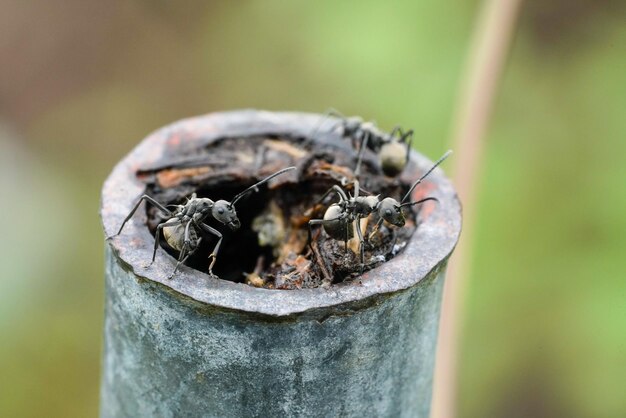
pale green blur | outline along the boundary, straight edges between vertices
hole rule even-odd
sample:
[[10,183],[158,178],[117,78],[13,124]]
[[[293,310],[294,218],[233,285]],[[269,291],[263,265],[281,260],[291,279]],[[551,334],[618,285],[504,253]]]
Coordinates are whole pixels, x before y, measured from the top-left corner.
[[[150,131],[180,118],[219,110],[248,107],[321,112],[332,106],[349,115],[358,114],[388,130],[397,124],[416,130],[415,146],[433,159],[448,148],[455,100],[478,4],[474,1],[295,1],[199,2],[73,0],[63,2],[4,1],[0,22],[0,174],[2,221],[0,300],[0,417],[85,417],[97,415],[103,296],[103,235],[97,214],[101,184],[114,164]],[[626,415],[626,106],[626,9],[617,1],[527,1],[498,98],[485,154],[461,361],[460,417],[617,417]]]

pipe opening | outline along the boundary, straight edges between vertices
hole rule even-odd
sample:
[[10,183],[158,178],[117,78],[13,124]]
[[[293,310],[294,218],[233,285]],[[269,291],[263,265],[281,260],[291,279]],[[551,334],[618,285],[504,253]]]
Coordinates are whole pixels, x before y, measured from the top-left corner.
[[[337,139],[336,143],[307,141],[302,138],[267,136],[223,138],[201,148],[179,152],[173,147],[172,154],[155,166],[137,171],[138,178],[146,183],[146,193],[164,205],[184,204],[192,193],[216,201],[220,199],[231,201],[234,196],[268,175],[290,165],[297,169],[275,178],[238,202],[235,209],[242,226],[234,232],[210,217],[204,222],[224,234],[213,272],[221,279],[267,288],[288,289],[312,288],[355,279],[361,274],[358,240],[351,240],[347,252],[343,240],[332,239],[319,225],[312,229],[312,246],[308,246],[308,220],[322,218],[330,204],[339,200],[333,193],[319,205],[319,198],[334,185],[341,185],[347,194],[354,193],[354,169],[357,153],[347,140]],[[404,209],[406,224],[401,228],[384,223],[364,245],[365,261],[364,272],[392,258],[402,250],[415,230],[420,206]],[[381,172],[374,153],[366,150],[359,178],[362,195],[370,194],[401,199],[411,186],[397,178],[388,178]],[[203,241],[185,265],[206,273],[209,267],[209,256],[218,239],[210,234],[201,234]],[[147,205],[148,227],[153,234],[165,219],[155,207]],[[364,236],[369,237],[379,217],[373,214],[362,220]],[[179,254],[161,236],[162,248],[176,260]],[[429,188],[421,185],[418,191],[426,197]]]

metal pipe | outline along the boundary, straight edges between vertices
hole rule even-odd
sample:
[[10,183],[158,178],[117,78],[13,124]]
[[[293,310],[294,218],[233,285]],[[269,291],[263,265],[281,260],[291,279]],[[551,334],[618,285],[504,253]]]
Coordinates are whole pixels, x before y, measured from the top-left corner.
[[[359,282],[337,284],[329,287],[288,291],[262,289],[210,277],[186,267],[172,281],[167,278],[175,259],[161,254],[150,268],[144,267],[150,259],[154,240],[145,224],[145,213],[129,223],[126,231],[106,244],[106,313],[100,412],[102,417],[169,416],[212,416],[219,417],[330,416],[425,417],[429,414],[438,319],[445,268],[461,229],[460,206],[450,182],[437,169],[429,179],[429,193],[440,201],[435,210],[420,215],[419,226],[402,253],[380,266],[363,274]],[[307,138],[321,115],[251,111],[235,111],[185,120],[164,128],[151,135],[117,165],[103,187],[101,212],[106,236],[113,234],[144,189],[136,171],[180,152],[223,138],[267,135]],[[415,153],[411,164],[402,175],[405,182],[416,178],[431,162]],[[340,145],[341,138],[330,139]]]

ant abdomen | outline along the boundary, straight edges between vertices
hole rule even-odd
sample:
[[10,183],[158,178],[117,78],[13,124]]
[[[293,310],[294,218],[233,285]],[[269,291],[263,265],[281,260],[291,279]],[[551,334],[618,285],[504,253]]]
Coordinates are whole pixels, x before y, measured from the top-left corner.
[[[178,251],[182,251],[184,246],[184,242],[185,224],[180,224],[175,226],[169,226],[163,227],[163,235],[168,244],[174,249]],[[191,251],[195,250],[199,240],[198,234],[195,228],[190,224],[189,231],[189,247],[187,250]]]
[[400,174],[404,169],[407,163],[407,154],[409,150],[407,148],[404,144],[398,141],[392,141],[384,144],[380,149],[379,156],[381,167],[384,174],[390,177],[394,177]]
[[331,205],[326,211],[323,218],[324,221],[322,225],[325,232],[331,237],[338,240],[350,240],[353,236],[352,224],[344,219],[344,212],[338,204],[335,203]]

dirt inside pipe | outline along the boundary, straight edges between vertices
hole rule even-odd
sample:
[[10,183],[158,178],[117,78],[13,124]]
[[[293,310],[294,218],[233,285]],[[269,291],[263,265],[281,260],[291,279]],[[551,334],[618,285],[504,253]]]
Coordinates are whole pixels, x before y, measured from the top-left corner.
[[[210,217],[204,222],[223,233],[224,238],[213,271],[219,278],[265,288],[288,289],[312,288],[345,281],[357,280],[361,272],[358,240],[350,242],[347,251],[343,242],[329,237],[320,225],[312,227],[312,242],[308,246],[308,220],[322,219],[328,206],[339,199],[333,193],[320,203],[319,198],[334,185],[340,185],[348,193],[353,193],[357,152],[350,146],[337,147],[296,138],[265,137],[223,138],[201,149],[187,150],[159,166],[137,172],[139,178],[146,183],[146,193],[165,205],[184,204],[192,193],[214,200],[223,199],[229,201],[238,193],[270,174],[288,166],[296,165],[297,169],[275,178],[238,202],[235,208],[242,225],[237,231],[232,231]],[[364,272],[392,258],[402,250],[415,230],[418,206],[404,209],[407,224],[400,228],[385,223],[364,243],[365,257]],[[400,200],[410,186],[397,179],[383,176],[375,153],[366,150],[359,178],[362,195],[379,195]],[[210,254],[218,239],[210,235],[205,235],[198,250],[187,260],[186,265],[207,273]],[[147,204],[148,226],[154,235],[158,224],[165,220],[161,212]],[[362,221],[365,238],[371,234],[378,219],[376,213]],[[177,259],[178,253],[161,238],[162,247]]]

